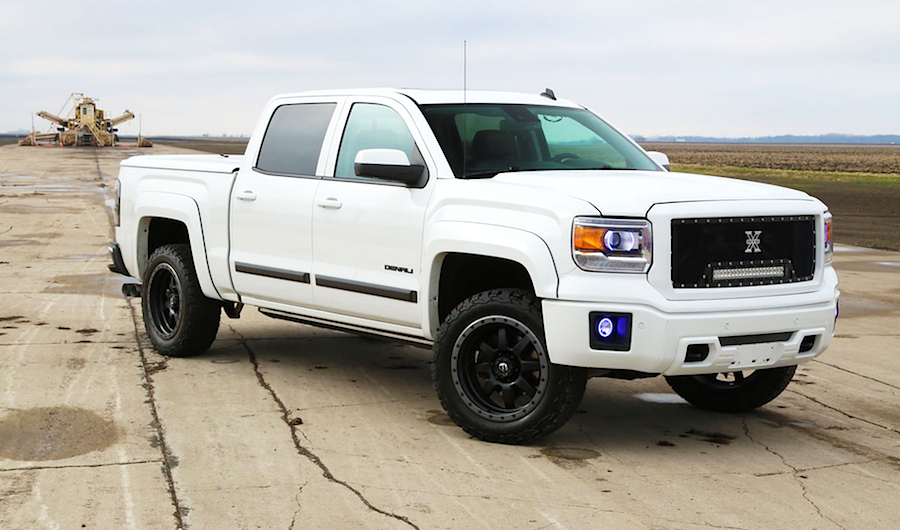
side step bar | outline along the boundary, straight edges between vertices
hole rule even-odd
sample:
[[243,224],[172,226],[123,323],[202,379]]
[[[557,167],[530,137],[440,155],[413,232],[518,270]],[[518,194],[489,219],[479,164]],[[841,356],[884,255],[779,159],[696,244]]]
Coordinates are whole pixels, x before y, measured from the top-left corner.
[[424,338],[350,324],[343,323],[312,317],[300,315],[278,310],[263,308],[259,308],[260,313],[271,318],[284,320],[332,330],[341,331],[376,337],[389,339],[424,348],[431,349],[433,342]]

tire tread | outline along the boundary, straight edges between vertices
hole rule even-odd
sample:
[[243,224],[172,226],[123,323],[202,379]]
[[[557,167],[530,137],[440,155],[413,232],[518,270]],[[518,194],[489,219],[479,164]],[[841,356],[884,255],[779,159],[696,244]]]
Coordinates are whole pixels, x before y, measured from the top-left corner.
[[[220,322],[221,306],[218,302],[206,297],[203,293],[194,265],[190,245],[186,244],[169,244],[158,247],[151,255],[142,293],[142,308],[148,335],[158,353],[171,357],[184,357],[201,354],[209,349],[215,339]],[[181,311],[183,311],[181,327],[171,341],[161,341],[152,331],[152,318],[149,314],[148,307],[149,276],[154,267],[154,262],[159,259],[169,260],[180,276],[181,288]]]
[[[485,291],[469,297],[452,310],[439,328],[433,349],[432,378],[442,406],[452,420],[467,433],[484,441],[508,444],[522,444],[549,434],[563,426],[575,412],[584,395],[587,379],[585,370],[579,368],[564,366],[555,366],[562,372],[558,382],[559,388],[548,404],[549,412],[533,425],[526,429],[504,434],[500,434],[481,428],[476,424],[470,422],[455,410],[450,401],[449,393],[457,391],[453,387],[444,389],[444,384],[441,380],[440,346],[447,338],[448,333],[453,324],[479,308],[491,304],[501,304],[515,307],[536,317],[538,321],[542,321],[540,302],[532,295],[525,290],[504,288]],[[543,341],[543,333],[541,329],[538,334]]]

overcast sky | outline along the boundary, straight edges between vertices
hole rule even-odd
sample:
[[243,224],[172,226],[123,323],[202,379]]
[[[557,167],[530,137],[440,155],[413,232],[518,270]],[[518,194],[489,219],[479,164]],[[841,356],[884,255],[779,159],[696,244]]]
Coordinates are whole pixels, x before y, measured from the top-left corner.
[[[462,88],[463,40],[468,41],[468,88],[537,92],[551,86],[558,96],[579,101],[631,134],[736,136],[839,133],[864,134],[900,133],[900,2],[884,0],[750,1],[519,1],[515,2],[402,0],[375,2],[332,0],[312,2],[88,1],[2,0],[0,30],[4,43],[0,58],[0,131],[29,128],[34,111],[58,112],[72,91],[92,96],[113,116],[127,109],[143,115],[143,134],[250,134],[264,103],[274,94],[324,88],[396,86],[423,88]],[[136,120],[120,127],[121,134],[137,134]],[[35,117],[37,128],[46,129],[50,123]]]

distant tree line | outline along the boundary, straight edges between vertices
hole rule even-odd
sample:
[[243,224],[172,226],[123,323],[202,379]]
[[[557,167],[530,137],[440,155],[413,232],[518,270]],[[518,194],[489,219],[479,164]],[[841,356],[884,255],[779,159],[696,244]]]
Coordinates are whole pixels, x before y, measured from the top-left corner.
[[768,144],[878,144],[882,145],[900,144],[900,135],[852,135],[831,133],[822,135],[787,135],[733,138],[698,136],[654,136],[632,135],[637,142],[674,142],[697,143],[745,143]]

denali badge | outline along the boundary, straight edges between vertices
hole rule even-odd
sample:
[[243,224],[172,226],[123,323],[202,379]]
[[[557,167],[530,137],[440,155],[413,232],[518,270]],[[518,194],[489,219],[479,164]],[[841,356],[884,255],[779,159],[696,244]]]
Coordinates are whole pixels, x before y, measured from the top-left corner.
[[402,272],[410,274],[413,274],[413,270],[405,267],[401,267],[392,265],[385,264],[387,265],[384,265],[385,270],[390,271]]
[[755,231],[745,231],[747,238],[746,242],[747,246],[745,253],[761,253],[760,242],[761,230],[757,230]]

